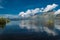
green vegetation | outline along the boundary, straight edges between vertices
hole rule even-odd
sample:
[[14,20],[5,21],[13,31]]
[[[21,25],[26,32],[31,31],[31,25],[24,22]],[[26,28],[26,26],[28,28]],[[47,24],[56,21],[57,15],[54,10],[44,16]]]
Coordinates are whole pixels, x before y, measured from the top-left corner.
[[4,27],[6,24],[10,22],[10,20],[6,18],[0,17],[0,27]]
[[50,19],[47,23],[47,26],[50,27],[54,27],[53,24],[54,26],[54,22],[51,20]]

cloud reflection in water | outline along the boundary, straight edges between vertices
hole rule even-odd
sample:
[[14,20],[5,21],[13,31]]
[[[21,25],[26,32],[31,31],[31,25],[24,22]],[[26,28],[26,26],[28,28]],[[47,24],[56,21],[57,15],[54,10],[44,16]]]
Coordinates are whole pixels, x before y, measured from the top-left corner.
[[57,35],[57,34],[54,27],[49,27],[51,28],[43,26],[40,24],[42,23],[36,20],[21,20],[20,24],[19,22],[19,27],[23,29],[26,28],[28,30],[34,30],[36,32],[46,32],[47,34],[56,35]]

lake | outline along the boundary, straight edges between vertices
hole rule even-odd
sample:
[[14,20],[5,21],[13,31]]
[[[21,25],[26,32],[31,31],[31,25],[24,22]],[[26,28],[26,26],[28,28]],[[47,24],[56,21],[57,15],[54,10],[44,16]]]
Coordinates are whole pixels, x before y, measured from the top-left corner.
[[0,28],[0,40],[59,40],[60,38],[60,25],[58,25],[54,24],[54,27],[45,27],[41,22],[32,20],[21,20],[19,21],[11,21],[10,23],[6,24],[7,25],[3,28]]

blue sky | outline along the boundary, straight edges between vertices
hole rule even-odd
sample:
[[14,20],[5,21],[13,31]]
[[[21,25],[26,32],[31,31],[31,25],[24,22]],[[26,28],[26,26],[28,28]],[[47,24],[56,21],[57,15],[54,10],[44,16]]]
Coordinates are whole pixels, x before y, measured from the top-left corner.
[[60,9],[60,2],[59,0],[0,0],[0,14],[19,14],[19,12],[24,11],[26,11],[28,9],[32,9],[37,8],[46,7],[46,5],[53,4],[54,3],[59,5],[56,9],[56,10],[59,9]]

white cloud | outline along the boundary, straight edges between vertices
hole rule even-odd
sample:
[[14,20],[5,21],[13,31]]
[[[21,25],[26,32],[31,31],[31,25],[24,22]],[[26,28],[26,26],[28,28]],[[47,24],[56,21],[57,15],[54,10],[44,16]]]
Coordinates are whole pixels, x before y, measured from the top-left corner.
[[34,9],[35,10],[31,9],[33,10],[28,10],[25,12],[20,12],[19,15],[23,17],[28,17],[35,14],[40,12],[40,9],[38,8]]
[[25,12],[21,12],[20,11],[19,16],[24,17],[29,17],[31,13],[30,14],[30,10],[27,10],[25,14]]
[[32,10],[32,13],[33,15],[40,12],[40,8],[35,8],[37,9]]
[[43,12],[44,8],[40,8],[40,12]]
[[51,10],[52,10],[58,6],[57,4],[53,4],[51,5],[46,5],[48,6],[44,9],[45,8],[37,8],[30,10],[25,11],[27,12],[21,12],[20,11],[19,16],[24,17],[30,17],[32,14],[32,16],[37,13],[43,12],[47,12]]
[[24,17],[24,12],[20,12],[19,15],[23,17]]
[[57,7],[59,5],[55,4],[51,4],[53,5],[46,5],[48,6],[44,9],[44,13],[45,12],[49,11]]
[[60,9],[59,9],[54,13],[55,15],[60,14]]
[[27,10],[26,13],[27,14],[31,14],[31,10]]

